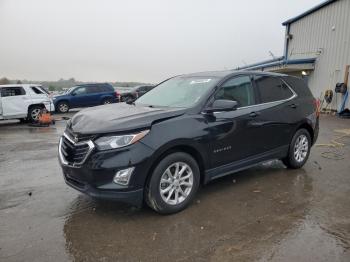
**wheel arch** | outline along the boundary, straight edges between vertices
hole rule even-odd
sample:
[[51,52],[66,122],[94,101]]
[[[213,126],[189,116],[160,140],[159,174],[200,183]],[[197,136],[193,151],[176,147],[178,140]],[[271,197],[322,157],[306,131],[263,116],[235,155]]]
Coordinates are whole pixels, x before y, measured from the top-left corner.
[[100,98],[100,103],[102,103],[106,100],[109,99],[113,100],[113,96],[109,94],[105,94],[107,95],[102,95]]
[[34,104],[30,104],[27,109],[27,113],[29,114],[29,112],[31,109],[32,108],[36,106],[38,106],[43,109],[46,108],[44,104],[42,103],[38,103]]
[[167,146],[169,147],[165,148],[157,153],[156,154],[149,169],[148,168],[147,177],[145,183],[146,184],[148,183],[151,177],[154,170],[159,162],[165,157],[173,153],[178,152],[183,152],[188,154],[195,159],[198,165],[200,172],[200,184],[204,184],[205,168],[205,162],[204,157],[196,147],[186,144],[176,144],[178,145]]
[[59,103],[66,102],[70,107],[70,103],[69,99],[59,99],[59,100],[54,102],[55,104],[55,106],[59,104]]
[[301,129],[305,129],[309,132],[311,139],[313,145],[314,139],[314,131],[311,124],[307,123],[308,122],[304,122],[300,124],[297,128],[295,132],[296,132]]

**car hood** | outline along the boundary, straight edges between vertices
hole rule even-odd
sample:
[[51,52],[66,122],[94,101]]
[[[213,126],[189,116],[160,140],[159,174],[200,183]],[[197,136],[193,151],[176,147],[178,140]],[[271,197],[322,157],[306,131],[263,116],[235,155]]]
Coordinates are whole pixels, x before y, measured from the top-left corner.
[[155,108],[137,105],[131,105],[124,103],[119,103],[117,104],[113,104],[94,107],[83,110],[74,115],[69,124],[71,130],[76,133],[83,134],[97,134],[130,131],[137,129],[149,128],[154,122],[179,116],[185,113],[186,110],[182,108]]
[[55,99],[61,98],[69,96],[68,94],[56,94],[58,95],[53,95],[52,98]]

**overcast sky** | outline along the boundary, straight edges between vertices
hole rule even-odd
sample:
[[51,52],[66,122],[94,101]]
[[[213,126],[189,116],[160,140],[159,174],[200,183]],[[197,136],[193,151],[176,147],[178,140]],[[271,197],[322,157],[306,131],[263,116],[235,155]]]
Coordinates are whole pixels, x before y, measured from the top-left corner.
[[278,56],[283,54],[284,30],[282,22],[318,4],[322,0],[244,0],[239,1],[227,0],[141,0],[137,1],[127,0],[0,0],[0,77],[5,76],[11,79],[54,80],[73,77],[78,80],[89,81],[133,81],[156,82],[173,75],[200,71],[228,69],[270,58],[269,51]]

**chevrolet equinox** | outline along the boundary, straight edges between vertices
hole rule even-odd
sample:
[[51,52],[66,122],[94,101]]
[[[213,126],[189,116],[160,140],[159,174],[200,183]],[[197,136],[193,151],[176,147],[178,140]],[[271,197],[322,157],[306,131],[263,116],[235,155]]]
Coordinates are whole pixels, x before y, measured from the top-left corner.
[[319,126],[317,104],[304,80],[286,75],[260,72],[238,71],[220,71],[190,74],[173,77],[161,83],[131,104],[122,103],[100,106],[83,110],[76,114],[68,123],[65,131],[59,142],[59,158],[65,181],[70,186],[93,197],[116,200],[139,206],[145,201],[151,208],[160,213],[167,214],[183,210],[194,198],[199,186],[219,177],[239,171],[268,160],[279,159],[289,168],[300,168],[307,162],[311,147],[317,139]]

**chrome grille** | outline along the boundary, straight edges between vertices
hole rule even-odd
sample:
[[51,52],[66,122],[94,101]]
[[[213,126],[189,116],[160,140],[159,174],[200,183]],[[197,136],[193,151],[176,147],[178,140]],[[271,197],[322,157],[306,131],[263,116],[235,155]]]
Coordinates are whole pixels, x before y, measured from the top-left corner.
[[67,165],[76,166],[83,164],[91,152],[93,150],[94,146],[93,142],[91,140],[87,140],[82,142],[76,142],[65,132],[60,141],[59,149],[59,153],[62,163]]

